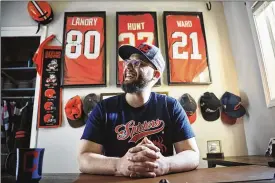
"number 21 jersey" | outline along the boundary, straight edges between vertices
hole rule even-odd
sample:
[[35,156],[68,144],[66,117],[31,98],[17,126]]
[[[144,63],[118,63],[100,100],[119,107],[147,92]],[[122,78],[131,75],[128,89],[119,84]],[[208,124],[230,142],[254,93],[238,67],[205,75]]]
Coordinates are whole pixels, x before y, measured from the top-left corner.
[[167,40],[168,46],[169,66],[171,71],[170,76],[172,82],[192,82],[194,78],[204,71],[207,66],[206,52],[204,35],[203,34],[199,16],[174,15],[170,15],[166,17]]

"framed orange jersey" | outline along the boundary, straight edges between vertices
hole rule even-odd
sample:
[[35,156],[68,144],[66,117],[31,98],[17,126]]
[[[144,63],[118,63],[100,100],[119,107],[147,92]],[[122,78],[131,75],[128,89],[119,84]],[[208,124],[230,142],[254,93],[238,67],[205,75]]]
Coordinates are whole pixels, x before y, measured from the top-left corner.
[[211,75],[208,62],[208,58],[207,45],[203,21],[203,16],[201,12],[164,12],[163,16],[164,30],[165,39],[166,53],[168,76],[168,85],[195,84],[211,84]]
[[64,87],[68,86],[72,87],[87,86],[106,86],[106,12],[65,12],[64,19],[63,39],[62,74],[62,86]]
[[[156,12],[117,12],[116,16],[117,24],[117,60],[117,72],[116,70],[117,76],[117,86],[120,86],[123,80],[123,60],[119,57],[118,52],[118,48],[123,45],[128,44],[133,46],[137,46],[144,42],[147,42],[156,46],[158,46],[158,37]],[[160,80],[156,83],[156,86],[162,85]]]

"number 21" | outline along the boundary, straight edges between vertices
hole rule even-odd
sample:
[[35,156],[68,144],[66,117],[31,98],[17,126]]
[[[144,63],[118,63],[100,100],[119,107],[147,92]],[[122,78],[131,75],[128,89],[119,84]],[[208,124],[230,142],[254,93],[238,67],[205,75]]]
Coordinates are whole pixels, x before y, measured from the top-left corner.
[[[173,43],[172,48],[173,53],[172,57],[175,59],[188,59],[188,55],[189,53],[185,51],[181,53],[179,53],[178,48],[181,47],[185,47],[187,44],[187,35],[185,33],[181,32],[175,32],[172,34],[172,38],[177,38],[181,37],[182,40],[177,42]],[[202,59],[202,55],[199,53],[198,44],[198,37],[196,32],[192,32],[190,35],[190,37],[192,40],[192,47],[193,53],[191,55],[191,59]]]

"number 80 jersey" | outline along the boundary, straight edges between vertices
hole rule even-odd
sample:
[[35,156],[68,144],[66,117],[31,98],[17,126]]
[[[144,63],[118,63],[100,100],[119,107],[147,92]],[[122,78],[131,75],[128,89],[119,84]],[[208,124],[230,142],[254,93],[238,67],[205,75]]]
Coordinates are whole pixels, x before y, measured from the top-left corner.
[[73,17],[67,17],[66,27],[65,32],[65,52],[64,81],[64,85],[99,84],[104,84],[105,80],[104,74],[105,52],[105,41],[104,18],[99,16],[88,17],[80,16],[75,16]]

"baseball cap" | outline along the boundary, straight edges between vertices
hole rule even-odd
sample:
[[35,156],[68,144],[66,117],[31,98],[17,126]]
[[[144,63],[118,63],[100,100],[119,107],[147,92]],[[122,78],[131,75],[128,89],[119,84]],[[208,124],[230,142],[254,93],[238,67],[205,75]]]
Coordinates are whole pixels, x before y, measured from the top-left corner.
[[216,97],[214,93],[210,92],[206,92],[201,96],[200,101],[201,112],[203,117],[206,121],[213,121],[217,120],[220,116],[220,109],[219,109],[221,105],[220,100]]
[[118,53],[119,51],[119,56],[124,60],[125,60],[129,59],[132,54],[136,53],[142,55],[144,55],[150,63],[151,63],[162,73],[163,73],[165,66],[165,62],[163,57],[159,48],[151,44],[147,43],[143,43],[136,47],[129,45],[123,45],[119,48]]
[[83,106],[81,98],[77,95],[68,100],[65,107],[65,111],[68,122],[69,123],[71,127],[76,128],[80,127],[84,125],[86,125],[85,124],[82,113],[83,113]]
[[227,115],[234,118],[239,118],[243,116],[246,112],[245,108],[241,105],[241,98],[239,96],[235,95],[234,94],[229,92],[225,92],[222,96],[221,99],[222,107],[222,111]]
[[190,124],[194,123],[196,119],[197,115],[196,114],[197,105],[195,100],[192,97],[192,96],[187,93],[185,94],[183,94],[180,99],[180,103],[181,105],[184,109],[188,117]]
[[90,113],[97,104],[99,101],[99,100],[96,94],[92,93],[87,95],[86,95],[83,101],[83,108],[85,115],[89,116]]

